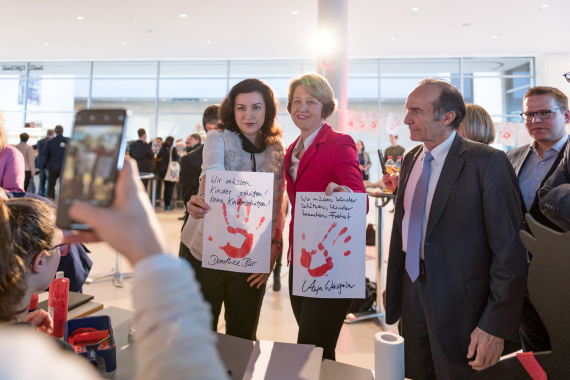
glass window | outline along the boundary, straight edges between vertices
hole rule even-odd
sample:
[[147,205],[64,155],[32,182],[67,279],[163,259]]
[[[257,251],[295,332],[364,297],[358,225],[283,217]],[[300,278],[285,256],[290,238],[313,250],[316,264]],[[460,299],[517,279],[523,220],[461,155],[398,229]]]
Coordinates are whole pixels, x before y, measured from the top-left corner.
[[[7,131],[8,137],[8,143],[12,144],[16,144],[20,142],[19,139],[19,134],[24,131],[18,132],[15,134],[10,131],[11,129],[20,128],[24,127],[24,112],[3,112],[4,117],[5,121],[5,127]],[[17,138],[17,140],[11,140],[11,137]]]
[[72,111],[87,108],[87,102],[89,90],[89,79],[47,79],[28,77],[27,110],[33,112],[44,111]]
[[467,58],[463,59],[463,69],[464,75],[472,75],[476,73],[480,75],[484,73],[488,73],[492,75],[500,74],[501,75],[530,75],[530,66],[531,58],[520,58]]
[[58,78],[87,78],[90,76],[91,66],[89,62],[31,62],[29,65],[29,77]]
[[132,77],[156,77],[158,73],[158,62],[94,62],[93,67],[93,77],[115,77],[119,78]]
[[173,136],[175,140],[180,138],[185,140],[188,134],[203,132],[202,123],[202,113],[194,113],[192,114],[186,114],[182,115],[178,114],[159,114],[158,121],[157,136],[164,139],[169,136]]
[[[292,78],[300,75],[303,71],[301,60],[284,61],[286,60],[264,61],[232,61],[230,65],[230,78],[250,78],[252,77],[260,79],[270,77]],[[309,71],[315,71],[313,69]]]
[[0,110],[4,112],[9,111],[19,111],[23,110],[23,107],[25,79],[21,78],[19,79],[0,79]]
[[164,78],[173,77],[181,77],[198,78],[202,77],[221,78],[227,78],[228,61],[197,61],[195,62],[160,62],[160,77]]
[[130,79],[93,79],[92,86],[92,108],[96,109],[120,107],[135,112],[155,112],[156,102],[156,80]]
[[460,75],[459,59],[384,59],[380,61],[380,75],[384,77],[398,77],[402,76],[427,77],[443,77],[456,76]]
[[377,77],[379,68],[378,64],[378,60],[372,59],[366,60],[348,60],[348,78],[361,77]]
[[348,98],[352,100],[357,100],[359,101],[375,99],[377,105],[378,91],[378,79],[352,78],[349,77],[347,81],[348,83]]
[[0,78],[17,78],[21,76],[25,76],[26,72],[26,63],[22,62],[5,62],[0,64]]
[[156,118],[155,114],[141,114],[133,113],[127,117],[126,124],[126,129],[125,134],[127,141],[134,140],[138,140],[138,135],[137,131],[141,128],[145,129],[147,136],[147,143],[151,139],[156,137]]
[[227,83],[227,79],[161,79],[159,87],[159,112],[200,112],[211,104],[220,103],[223,98],[226,94]]
[[[56,125],[61,125],[64,129],[63,136],[71,136],[73,128],[73,124],[75,113],[73,112],[62,113],[50,112],[43,113],[39,112],[28,112],[26,115],[26,123],[32,123],[37,128],[41,128],[45,130],[50,129],[54,129]],[[29,144],[34,144],[38,141],[32,141],[34,142],[29,142]],[[30,141],[32,138],[31,133],[30,135]]]
[[[290,80],[294,77],[288,78],[265,78],[257,77],[265,83],[270,87],[271,87],[278,99],[280,99],[283,103],[287,99],[288,95],[287,94],[287,90]],[[243,78],[233,78],[229,80],[230,89],[238,83],[246,79],[245,77]]]

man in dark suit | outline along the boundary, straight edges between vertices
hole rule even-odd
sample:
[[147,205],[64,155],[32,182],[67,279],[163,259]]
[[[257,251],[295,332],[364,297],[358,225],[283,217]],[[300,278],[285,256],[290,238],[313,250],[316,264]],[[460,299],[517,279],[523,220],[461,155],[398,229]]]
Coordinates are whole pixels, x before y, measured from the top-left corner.
[[407,113],[404,123],[409,127],[411,140],[423,142],[404,154],[390,245],[386,295],[386,322],[392,324],[401,319],[402,334],[405,340],[405,376],[415,380],[430,379],[465,379],[497,362],[504,350],[505,340],[516,342],[526,285],[527,265],[526,251],[519,237],[523,224],[517,178],[504,152],[461,138],[456,131],[465,114],[465,106],[460,92],[447,82],[429,78],[423,80],[409,95],[406,103]]
[[[523,98],[523,117],[526,127],[534,142],[509,151],[507,155],[518,177],[521,191],[521,206],[524,214],[529,213],[539,222],[557,231],[562,230],[548,219],[540,210],[537,192],[549,178],[556,169],[562,160],[569,137],[565,130],[565,124],[570,121],[570,113],[567,109],[568,99],[562,92],[555,88],[542,86],[529,89]],[[527,292],[525,298],[521,322],[520,333],[524,351],[542,352],[551,350],[549,335],[540,317],[533,306]]]
[[48,141],[44,150],[43,155],[44,162],[49,171],[48,188],[48,198],[55,200],[55,191],[56,183],[60,175],[63,164],[65,150],[69,140],[69,138],[63,136],[63,128],[60,124],[55,127],[55,132],[56,136]]
[[[139,139],[131,144],[130,149],[130,155],[137,163],[139,173],[151,173],[151,161],[154,157],[154,153],[152,151],[152,146],[146,142],[147,137],[145,129],[142,128],[137,131]],[[146,189],[148,183],[148,179],[143,179],[142,181]]]
[[201,138],[200,134],[196,133],[190,135],[188,135],[185,143],[186,145],[185,149],[185,153],[190,153],[190,152],[199,148],[202,146],[201,142]]
[[39,186],[38,195],[44,198],[47,194],[46,187],[47,186],[48,172],[44,160],[43,152],[47,143],[54,135],[54,130],[48,130],[45,138],[39,140],[33,148],[38,150],[35,162],[36,169],[39,173]]

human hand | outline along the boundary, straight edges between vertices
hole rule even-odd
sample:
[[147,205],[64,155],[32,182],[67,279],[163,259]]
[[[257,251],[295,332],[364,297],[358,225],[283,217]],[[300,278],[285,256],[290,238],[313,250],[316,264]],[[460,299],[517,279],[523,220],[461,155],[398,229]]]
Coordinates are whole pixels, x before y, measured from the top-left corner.
[[275,244],[271,244],[271,252],[270,271],[268,274],[264,273],[253,274],[249,277],[248,277],[247,281],[250,282],[250,288],[257,284],[258,289],[264,284],[268,281],[268,279],[273,271],[275,264],[280,252],[280,247]]
[[384,174],[383,176],[383,180],[384,184],[389,190],[393,192],[397,189],[399,180],[399,173],[395,173],[391,174]]
[[190,215],[195,219],[204,218],[205,213],[211,208],[205,201],[204,195],[193,195],[187,203],[187,210]]
[[493,336],[485,332],[478,327],[477,326],[471,335],[471,342],[468,348],[467,358],[470,359],[476,355],[475,359],[469,362],[469,365],[475,370],[480,371],[489,367],[495,364],[499,361],[504,348],[504,339]]
[[[308,272],[311,277],[321,277],[334,267],[333,258],[330,256],[328,251],[323,244],[333,229],[337,228],[337,224],[335,221],[331,226],[317,247],[322,253],[325,263],[317,267],[311,268],[311,264],[314,257],[317,253],[317,249],[312,250],[309,252],[304,248],[300,249],[302,254],[300,262],[302,267],[307,268]],[[348,227],[343,227],[330,245],[331,248],[336,243],[338,239],[348,231]],[[345,251],[342,255],[347,256],[351,255],[351,251]],[[344,240],[344,244],[351,240],[351,236],[348,236]],[[303,234],[301,239],[305,240],[305,234]]]
[[25,322],[30,323],[35,330],[42,332],[51,333],[53,330],[53,322],[49,313],[42,309],[39,309],[31,313],[26,316]]
[[115,198],[111,207],[103,207],[93,206],[83,202],[77,202],[70,207],[69,212],[70,217],[79,222],[88,224],[93,228],[91,232],[80,231],[75,235],[66,235],[63,239],[63,243],[72,243],[106,241],[130,260],[133,265],[141,259],[153,254],[168,252],[166,240],[142,183],[139,179],[139,175],[136,163],[133,159],[126,157],[123,168],[119,173],[115,189]]
[[345,187],[337,184],[333,182],[330,182],[327,187],[325,191],[325,193],[328,197],[329,196],[334,192],[349,192],[349,190]]
[[359,169],[362,171],[366,169],[365,168],[363,165],[359,165]]

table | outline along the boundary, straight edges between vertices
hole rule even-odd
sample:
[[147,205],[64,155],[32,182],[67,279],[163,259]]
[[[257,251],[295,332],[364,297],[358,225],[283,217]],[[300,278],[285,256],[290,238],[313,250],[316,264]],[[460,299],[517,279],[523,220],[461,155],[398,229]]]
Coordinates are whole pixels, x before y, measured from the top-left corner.
[[[345,323],[353,323],[372,318],[377,318],[383,321],[385,314],[382,297],[384,278],[383,270],[384,258],[382,243],[383,221],[383,209],[395,195],[391,193],[379,192],[368,192],[367,193],[369,197],[375,198],[376,208],[376,248],[377,276],[377,291],[376,310],[357,313],[349,314],[345,320]],[[381,200],[381,204],[378,204],[378,200]]]
[[[68,320],[71,319],[79,318],[88,316],[103,309],[105,305],[92,301],[90,301],[73,309],[68,312]],[[43,302],[49,298],[49,292],[44,292],[38,293],[38,302]]]
[[[113,331],[117,348],[117,369],[110,373],[100,372],[103,378],[123,380],[135,378],[135,364],[134,351],[128,340],[129,322],[134,316],[134,312],[116,307],[108,307],[93,315],[107,315],[111,317]],[[253,341],[218,333],[218,351],[224,364],[232,373],[230,377],[233,380],[242,380],[254,345]],[[371,370],[336,362],[326,359],[322,361],[321,368],[320,380],[374,380],[374,376]]]
[[141,180],[146,179],[147,179],[151,180],[152,184],[152,188],[151,197],[153,208],[155,208],[156,204],[156,194],[157,182],[158,178],[155,174],[151,173],[140,173],[139,177]]

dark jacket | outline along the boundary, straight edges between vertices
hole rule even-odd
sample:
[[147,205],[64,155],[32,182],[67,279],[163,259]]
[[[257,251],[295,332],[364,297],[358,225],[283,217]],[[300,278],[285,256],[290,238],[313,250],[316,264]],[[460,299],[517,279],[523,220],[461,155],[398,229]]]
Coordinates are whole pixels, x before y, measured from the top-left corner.
[[163,145],[160,150],[157,156],[157,158],[161,158],[161,164],[160,168],[161,172],[161,175],[164,179],[164,174],[165,176],[170,161],[169,152],[170,150],[172,153],[172,160],[175,161],[180,161],[180,157],[176,148],[172,149],[168,148],[164,145]]
[[64,155],[65,153],[66,147],[70,139],[61,135],[57,135],[48,141],[47,142],[43,154],[44,163],[47,168],[52,170],[61,169],[63,164]]
[[[526,286],[527,270],[527,254],[518,233],[524,228],[520,202],[520,194],[517,177],[505,153],[485,145],[464,139],[457,134],[447,156],[433,196],[425,236],[424,254],[429,296],[437,338],[445,355],[454,362],[465,360],[465,354],[470,343],[470,335],[477,327],[494,336],[515,342],[519,339],[517,333],[520,322]],[[423,151],[423,146],[419,145],[404,153],[401,171],[399,191],[396,203],[389,253],[386,296],[386,323],[392,324],[397,322],[402,312],[406,252],[402,248],[402,234],[406,186],[414,164]]]
[[139,172],[140,173],[150,173],[151,169],[151,161],[154,157],[154,152],[153,154],[151,145],[141,140],[137,140],[131,144],[130,149],[130,156],[136,160]]
[[[517,176],[519,176],[526,161],[531,153],[529,144],[523,146],[513,149],[507,152],[507,155],[514,169]],[[557,231],[561,231],[563,230],[547,218],[540,210],[538,193],[537,193],[529,210],[527,210],[523,199],[521,196],[521,206],[524,214],[529,213],[533,216],[535,220],[544,225]],[[565,149],[562,149],[539,187],[543,187],[559,165],[563,158]],[[568,144],[568,140],[564,146],[564,147],[565,148]]]
[[[198,194],[200,182],[201,167],[203,162],[203,144],[200,147],[192,151],[180,159],[180,167],[179,185],[184,203],[185,206],[192,196]],[[189,249],[181,242],[179,252],[179,256],[184,258],[189,257],[190,253]],[[182,229],[183,229],[189,217],[189,215],[185,207],[185,214]]]
[[37,142],[37,144],[33,147],[38,150],[37,154],[38,153],[35,159],[35,165],[37,170],[45,169],[46,168],[43,155],[47,142],[51,139],[47,137],[45,137]]
[[193,151],[198,149],[204,145],[202,144],[198,143],[200,144],[196,144],[190,147],[186,147],[185,150],[186,153],[189,153]]
[[555,170],[538,193],[540,210],[547,218],[558,226],[564,231],[570,231],[570,144],[567,143],[562,160]]

